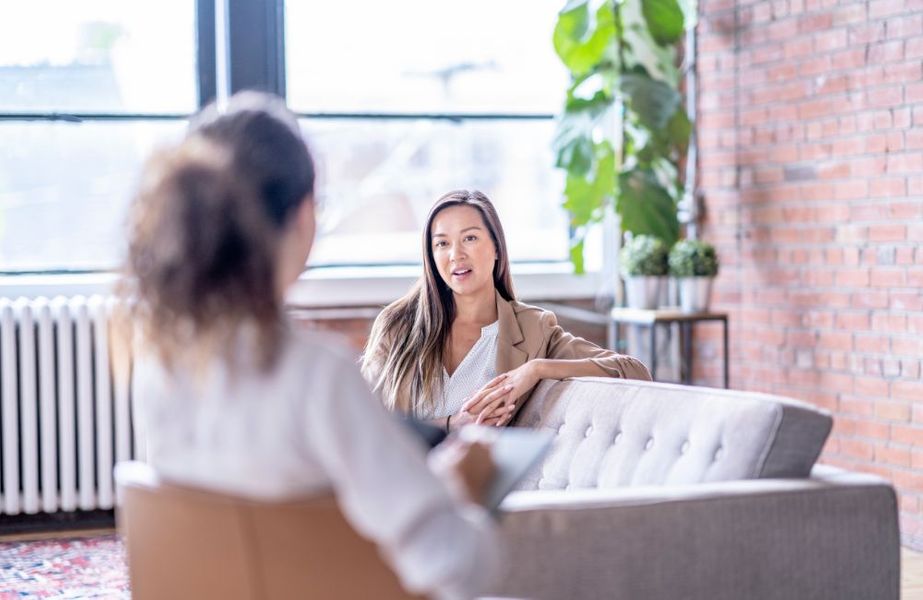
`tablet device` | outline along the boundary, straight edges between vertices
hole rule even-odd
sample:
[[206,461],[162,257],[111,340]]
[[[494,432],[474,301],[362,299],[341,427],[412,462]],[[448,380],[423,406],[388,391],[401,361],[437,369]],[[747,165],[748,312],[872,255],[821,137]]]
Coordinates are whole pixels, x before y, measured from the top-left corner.
[[491,511],[496,511],[503,499],[514,487],[538,462],[550,449],[554,434],[550,431],[515,427],[507,428],[497,428],[474,426],[467,426],[458,433],[461,439],[468,441],[481,441],[490,444],[492,457],[496,465],[497,472],[485,496],[484,507]]

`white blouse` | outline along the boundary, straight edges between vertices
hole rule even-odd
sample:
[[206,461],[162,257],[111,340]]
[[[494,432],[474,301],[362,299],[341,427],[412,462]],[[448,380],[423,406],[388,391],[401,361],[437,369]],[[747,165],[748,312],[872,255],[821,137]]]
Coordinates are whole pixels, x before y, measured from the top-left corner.
[[442,392],[439,402],[434,406],[420,406],[418,417],[425,419],[438,419],[457,414],[468,399],[496,376],[496,358],[498,346],[499,320],[481,329],[481,335],[463,359],[451,376],[443,367],[443,379]]
[[499,555],[495,528],[483,510],[460,503],[427,467],[424,445],[396,420],[369,391],[348,351],[324,335],[292,334],[272,372],[264,374],[243,366],[232,369],[218,360],[199,379],[186,369],[168,373],[154,359],[138,359],[134,393],[145,422],[149,462],[168,480],[256,498],[278,499],[333,490],[345,515],[358,532],[376,541],[408,590],[444,598],[467,598],[487,588],[498,573]]

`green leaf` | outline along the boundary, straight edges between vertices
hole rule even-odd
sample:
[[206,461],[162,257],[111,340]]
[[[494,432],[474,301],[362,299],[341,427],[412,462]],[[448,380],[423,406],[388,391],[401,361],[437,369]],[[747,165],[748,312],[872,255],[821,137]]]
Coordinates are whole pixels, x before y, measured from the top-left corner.
[[677,0],[641,0],[641,9],[649,30],[655,41],[662,46],[675,44],[683,35],[684,25],[684,17],[683,12]]
[[581,113],[571,115],[566,114],[559,119],[552,147],[556,157],[556,166],[567,170],[569,174],[584,175],[590,170],[594,154],[592,138],[592,132],[593,122],[589,115]]
[[607,53],[615,44],[615,30],[614,17],[611,8],[611,0],[607,0],[596,12],[591,24],[588,2],[569,2],[559,14],[553,35],[553,44],[556,52],[568,69],[576,76],[586,73],[603,60]]
[[565,193],[566,199],[563,206],[571,215],[571,226],[578,227],[591,222],[597,222],[602,218],[607,199],[614,196],[616,183],[615,166],[615,154],[612,145],[608,142],[601,142],[594,149],[594,167],[587,176],[570,174],[566,177]]
[[683,106],[679,106],[668,123],[667,130],[672,145],[681,153],[685,153],[687,149],[692,129],[692,125],[687,115]]
[[661,187],[653,173],[647,170],[635,169],[619,175],[619,193],[616,204],[616,209],[621,218],[622,229],[638,235],[652,235],[664,241],[670,247],[679,237],[679,225],[675,203],[668,192]]
[[574,96],[569,92],[565,107],[565,112],[570,113],[587,112],[591,118],[596,118],[611,106],[615,100],[603,90],[599,90],[593,94],[591,98],[586,98]]
[[577,239],[572,241],[570,249],[570,259],[576,274],[582,274],[585,272],[583,251],[584,249],[584,239],[582,235]]
[[624,71],[628,71],[641,66],[653,78],[667,83],[674,87],[678,85],[680,78],[680,72],[677,63],[677,45],[660,46],[654,39],[643,16],[641,6],[641,0],[626,0],[621,6],[621,15],[624,31],[622,35],[622,40],[624,44],[623,52],[625,63]]
[[657,130],[664,128],[679,106],[681,98],[678,92],[669,85],[661,81],[652,79],[643,69],[638,69],[632,72],[623,74],[621,88],[627,99],[628,106],[638,117],[641,123],[650,130]]

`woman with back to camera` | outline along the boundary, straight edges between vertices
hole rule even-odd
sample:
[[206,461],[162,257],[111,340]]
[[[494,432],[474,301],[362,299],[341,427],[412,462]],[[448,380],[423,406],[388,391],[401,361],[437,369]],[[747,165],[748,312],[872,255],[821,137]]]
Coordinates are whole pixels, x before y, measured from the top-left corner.
[[155,156],[146,167],[131,213],[129,251],[123,292],[143,347],[136,365],[135,395],[145,419],[149,461],[166,480],[259,499],[291,498],[333,490],[345,515],[358,532],[376,541],[408,590],[437,597],[467,598],[488,586],[499,565],[494,529],[484,510],[461,497],[482,498],[494,466],[484,445],[457,442],[442,454],[440,480],[427,466],[425,448],[372,396],[349,353],[322,336],[297,332],[283,313],[283,294],[302,272],[314,238],[314,166],[295,119],[279,98],[248,92],[231,98],[225,111],[208,108],[191,123],[190,132],[179,145]]
[[363,359],[363,374],[389,408],[427,419],[449,431],[473,422],[504,427],[541,380],[583,376],[603,376],[650,380],[648,369],[637,359],[605,350],[562,329],[551,312],[516,301],[502,225],[491,201],[482,192],[461,190],[446,194],[433,205],[423,229],[423,276],[405,296],[386,307],[375,320]]

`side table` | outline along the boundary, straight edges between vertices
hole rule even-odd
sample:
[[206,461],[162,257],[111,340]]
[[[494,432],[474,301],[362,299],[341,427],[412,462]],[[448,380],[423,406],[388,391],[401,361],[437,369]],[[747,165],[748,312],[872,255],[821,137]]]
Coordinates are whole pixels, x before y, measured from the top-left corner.
[[616,307],[612,309],[609,316],[607,341],[610,348],[617,348],[619,343],[619,324],[625,324],[645,326],[650,329],[650,369],[652,376],[656,381],[656,369],[657,365],[656,344],[657,325],[678,323],[681,329],[682,345],[682,358],[684,366],[683,383],[691,385],[693,360],[692,343],[692,325],[697,322],[718,321],[722,323],[723,343],[723,378],[724,388],[729,388],[728,315],[723,312],[706,312],[688,313],[672,308],[645,310]]
[[617,350],[620,341],[619,334],[619,324],[646,326],[650,329],[650,361],[649,365],[652,376],[656,381],[657,358],[656,353],[657,325],[679,323],[682,341],[683,383],[691,385],[693,360],[692,343],[692,325],[697,322],[720,321],[723,327],[723,383],[725,388],[729,388],[729,355],[728,314],[724,312],[707,312],[689,313],[683,312],[677,308],[668,308],[652,310],[646,310],[615,307],[607,314],[590,310],[552,303],[542,303],[543,307],[561,317],[587,323],[607,326],[607,348]]

